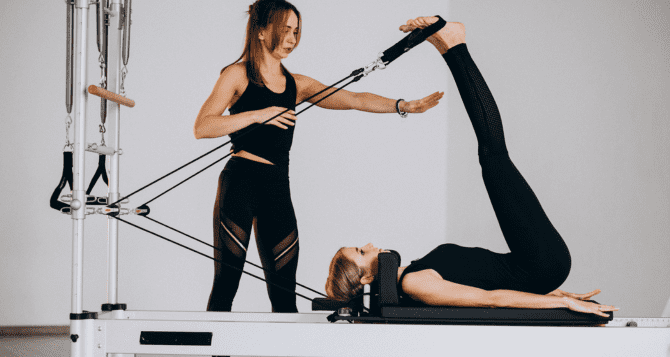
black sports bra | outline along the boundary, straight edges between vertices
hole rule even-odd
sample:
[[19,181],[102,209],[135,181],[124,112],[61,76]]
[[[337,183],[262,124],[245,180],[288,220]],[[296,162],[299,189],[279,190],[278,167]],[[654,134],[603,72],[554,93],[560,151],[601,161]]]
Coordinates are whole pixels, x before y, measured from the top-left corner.
[[[263,158],[277,165],[288,165],[289,159],[289,152],[292,145],[294,126],[289,126],[286,130],[273,125],[263,125],[255,123],[243,129],[229,135],[233,142],[232,149],[234,153],[243,150]],[[283,93],[275,93],[265,86],[261,87],[250,81],[244,92],[229,110],[231,115],[249,111],[258,110],[274,106],[295,110],[297,91],[295,81],[292,75],[282,66],[283,71],[286,78],[286,85]],[[254,131],[241,137],[242,133],[246,133],[254,128]]]

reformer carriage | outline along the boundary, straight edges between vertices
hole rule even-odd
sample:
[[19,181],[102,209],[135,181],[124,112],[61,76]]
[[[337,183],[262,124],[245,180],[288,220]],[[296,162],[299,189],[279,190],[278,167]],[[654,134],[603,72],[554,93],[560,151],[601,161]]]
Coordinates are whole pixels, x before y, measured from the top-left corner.
[[[615,319],[577,313],[564,309],[535,310],[521,309],[493,309],[420,306],[399,294],[395,281],[401,257],[395,253],[381,253],[379,278],[366,297],[343,303],[318,298],[313,300],[313,310],[321,312],[291,314],[249,313],[131,311],[118,301],[117,254],[118,220],[145,230],[120,217],[132,213],[148,218],[150,201],[133,209],[123,208],[129,197],[152,184],[147,185],[125,197],[120,196],[118,175],[120,148],[118,129],[109,147],[104,143],[105,120],[109,114],[119,129],[120,105],[132,107],[135,103],[125,97],[123,85],[129,53],[131,0],[100,0],[96,2],[101,74],[100,86],[89,86],[87,92],[101,96],[101,145],[87,143],[84,128],[86,118],[87,20],[90,4],[88,0],[66,0],[68,19],[68,47],[66,105],[69,114],[74,106],[74,143],[66,142],[63,176],[50,201],[52,207],[70,215],[73,220],[73,259],[71,325],[71,356],[97,356],[125,354],[167,354],[295,356],[338,355],[375,355],[384,356],[472,354],[477,355],[498,353],[502,350],[514,351],[516,355],[553,355],[653,356],[666,356],[670,350],[670,329],[644,327],[669,327],[669,319]],[[82,311],[84,220],[87,214],[103,214],[109,217],[109,301],[97,312]],[[436,31],[442,21],[433,27],[415,31],[384,52],[370,65],[356,70],[333,87],[350,78],[342,88],[387,65]],[[83,163],[86,151],[99,155],[98,168],[86,191]],[[88,196],[99,178],[108,184],[108,197]],[[66,185],[71,185],[72,195],[59,196]],[[172,172],[179,170],[222,147],[226,143]],[[107,179],[105,164],[107,155],[110,159],[110,175]],[[172,239],[144,230],[176,244]],[[66,122],[68,134],[71,121]]]

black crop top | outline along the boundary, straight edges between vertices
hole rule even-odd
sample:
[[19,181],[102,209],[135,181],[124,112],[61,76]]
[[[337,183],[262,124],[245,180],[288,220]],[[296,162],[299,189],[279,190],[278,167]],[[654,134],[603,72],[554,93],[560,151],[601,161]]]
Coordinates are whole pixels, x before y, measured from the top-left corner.
[[437,247],[421,259],[415,260],[404,270],[399,280],[398,287],[401,292],[402,288],[402,281],[407,274],[428,269],[433,269],[445,280],[456,283],[488,290],[493,290],[501,288],[500,284],[501,278],[494,273],[500,269],[508,269],[508,265],[505,259],[506,255],[493,252],[486,249],[475,247],[464,247],[454,244],[444,244]]
[[[263,158],[277,165],[287,165],[289,161],[289,152],[292,145],[294,126],[290,126],[286,129],[282,129],[274,125],[263,125],[255,123],[228,136],[234,141],[231,149],[235,152],[243,150]],[[291,74],[282,66],[283,71],[286,78],[286,84],[284,92],[279,94],[272,91],[265,86],[261,87],[250,81],[243,93],[229,110],[231,115],[249,111],[258,110],[274,106],[295,110],[297,91],[295,81]],[[241,134],[253,129],[254,131],[236,140]]]

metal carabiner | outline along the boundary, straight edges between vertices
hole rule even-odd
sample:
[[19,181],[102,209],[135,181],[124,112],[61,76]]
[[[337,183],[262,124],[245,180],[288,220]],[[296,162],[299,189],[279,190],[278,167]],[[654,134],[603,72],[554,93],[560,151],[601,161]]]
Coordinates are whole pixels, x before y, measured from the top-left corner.
[[69,131],[72,123],[72,119],[70,115],[68,114],[65,119],[66,129],[66,143],[63,149],[63,151],[73,151],[73,144],[69,139]]
[[124,84],[126,76],[128,72],[127,67],[124,65],[121,72],[121,78],[119,94],[125,97],[125,89]]
[[101,146],[106,146],[105,138],[106,128],[104,124],[100,124],[99,127],[99,131],[101,134]]
[[382,70],[386,68],[386,67],[385,63],[381,59],[383,54],[384,53],[380,52],[377,59],[366,66],[364,68],[363,75],[364,77],[375,70],[378,69]]
[[385,69],[386,68],[386,64],[382,59],[383,55],[383,51],[381,52],[379,52],[378,55],[377,61],[378,65],[377,68],[381,70]]

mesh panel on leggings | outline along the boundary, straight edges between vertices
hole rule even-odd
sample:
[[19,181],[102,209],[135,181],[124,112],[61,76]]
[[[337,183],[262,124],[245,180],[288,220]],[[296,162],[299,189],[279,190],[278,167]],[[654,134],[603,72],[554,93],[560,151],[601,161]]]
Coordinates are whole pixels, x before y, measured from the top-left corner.
[[475,131],[479,146],[479,156],[485,156],[503,154],[507,153],[502,124],[499,111],[495,101],[483,77],[476,66],[468,65],[474,63],[467,49],[466,43],[450,48],[443,56],[453,75],[460,94]]
[[221,235],[226,246],[233,254],[239,258],[243,258],[245,257],[249,241],[249,236],[247,232],[246,232],[231,220],[225,217],[220,223],[222,231],[225,233]]

